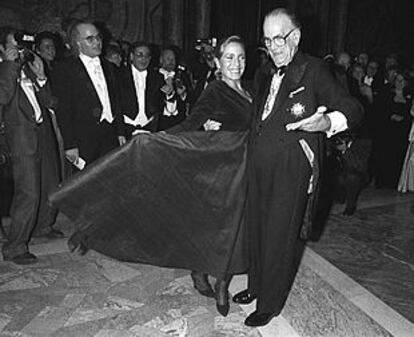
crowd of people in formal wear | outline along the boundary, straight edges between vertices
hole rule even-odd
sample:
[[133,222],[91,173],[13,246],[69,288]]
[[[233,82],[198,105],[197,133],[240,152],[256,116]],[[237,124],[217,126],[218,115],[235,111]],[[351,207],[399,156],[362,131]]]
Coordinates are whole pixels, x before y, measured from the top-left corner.
[[[0,101],[3,130],[14,183],[14,195],[10,210],[11,224],[2,250],[4,259],[19,264],[37,263],[37,257],[30,253],[28,245],[32,236],[63,237],[63,233],[54,227],[58,206],[78,202],[88,194],[85,204],[95,212],[77,206],[72,220],[95,225],[99,216],[100,226],[80,228],[70,240],[72,247],[92,248],[119,259],[190,269],[194,285],[201,295],[216,298],[218,311],[225,317],[229,310],[227,289],[232,275],[248,271],[249,288],[232,298],[235,303],[247,304],[257,299],[257,309],[245,320],[248,326],[263,326],[282,310],[294,278],[304,246],[309,234],[326,156],[331,156],[346,205],[345,214],[353,215],[360,190],[373,178],[377,187],[397,188],[401,191],[414,190],[413,127],[413,71],[403,71],[395,55],[390,55],[383,63],[363,53],[354,58],[346,53],[319,59],[300,53],[301,26],[294,15],[285,9],[276,9],[266,16],[263,26],[263,46],[257,50],[258,66],[251,79],[242,80],[246,67],[246,47],[239,36],[231,36],[218,42],[214,38],[198,41],[198,59],[187,63],[177,46],[160,49],[145,41],[127,42],[104,39],[97,25],[88,21],[73,21],[62,39],[49,31],[36,34],[33,39],[11,27],[3,29],[0,41]],[[143,210],[159,197],[158,209],[166,198],[154,194],[158,187],[169,184],[160,168],[171,159],[151,154],[145,162],[133,164],[160,174],[144,187],[153,193],[143,201],[136,195],[136,208],[150,220],[140,231],[128,227],[134,220],[133,211],[119,208],[126,199],[110,193],[109,184],[121,186],[122,182],[115,177],[131,170],[129,154],[137,148],[149,148],[145,141],[162,154],[170,145],[178,156],[194,156],[195,148],[203,148],[195,165],[184,162],[178,175],[183,190],[187,183],[194,187],[205,186],[202,194],[186,199],[195,204],[188,221],[177,209],[146,215]],[[209,174],[209,180],[203,175],[207,169],[201,158],[213,165],[215,161],[204,147],[211,132],[196,136],[191,131],[233,131],[238,138],[231,138],[232,144],[247,144],[247,154],[236,158],[227,155]],[[142,231],[176,218],[185,223],[191,245],[180,243],[171,231],[154,234],[164,245],[154,252],[154,246],[147,247]],[[72,190],[54,204],[49,202],[50,194],[75,171],[87,171]],[[228,136],[214,136],[218,154],[228,150]],[[84,191],[89,181],[104,180],[108,188],[104,197],[96,184]],[[154,260],[167,247],[177,261]],[[214,212],[225,209],[233,217],[214,218]],[[116,215],[130,219],[129,224],[114,223]],[[200,226],[206,221],[202,237],[191,226]],[[112,205],[103,209],[97,203],[101,198]],[[213,288],[209,283],[209,274],[218,280]],[[326,134],[331,141],[329,147],[325,145]],[[226,175],[232,171],[238,179]],[[226,176],[219,180],[217,171]],[[210,201],[214,207],[205,210]]]
[[379,57],[363,52],[354,56],[346,52],[341,52],[336,57],[328,55],[324,58],[330,66],[332,72],[345,89],[363,105],[365,112],[365,117],[360,127],[354,130],[353,134],[341,135],[330,144],[335,151],[328,152],[334,155],[340,167],[338,177],[343,187],[340,199],[345,198],[346,203],[345,214],[351,214],[355,211],[359,190],[371,183],[377,188],[383,188],[396,189],[401,192],[414,191],[413,170],[413,155],[412,144],[414,137],[413,119],[414,115],[414,63],[404,64],[396,53],[392,53],[383,57]]

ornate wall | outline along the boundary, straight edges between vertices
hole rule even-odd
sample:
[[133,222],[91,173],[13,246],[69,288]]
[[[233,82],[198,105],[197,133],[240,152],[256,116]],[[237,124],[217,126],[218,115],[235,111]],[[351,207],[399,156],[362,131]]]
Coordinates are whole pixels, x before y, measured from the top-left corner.
[[60,31],[61,27],[61,22],[70,18],[87,19],[103,22],[116,38],[131,40],[146,39],[151,42],[159,44],[162,40],[162,0],[13,0],[13,2],[6,0],[0,0],[0,26],[9,25],[24,27],[29,30],[36,32],[44,30]]
[[13,25],[35,31],[47,30],[59,31],[61,21],[70,18],[87,18],[105,23],[115,37],[131,41],[141,39],[160,45],[177,44],[188,53],[192,48],[195,39],[211,36],[221,37],[231,34],[239,34],[251,45],[257,44],[261,35],[263,15],[276,6],[285,6],[298,11],[304,23],[303,35],[303,47],[312,54],[322,55],[346,49],[352,53],[367,51],[382,54],[391,51],[405,51],[409,54],[414,27],[412,20],[414,9],[414,0],[234,0],[0,0],[0,26]]

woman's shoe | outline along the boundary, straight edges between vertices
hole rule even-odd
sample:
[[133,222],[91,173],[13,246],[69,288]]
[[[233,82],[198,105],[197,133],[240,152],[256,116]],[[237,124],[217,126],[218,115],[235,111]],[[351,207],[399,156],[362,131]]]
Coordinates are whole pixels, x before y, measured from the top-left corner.
[[194,288],[202,295],[206,297],[213,298],[215,295],[213,290],[208,280],[208,275],[200,272],[195,271],[191,271],[191,276],[193,283]]
[[217,280],[215,286],[215,290],[216,306],[217,310],[221,315],[225,317],[228,315],[229,309],[229,299],[228,286],[228,282],[225,280]]

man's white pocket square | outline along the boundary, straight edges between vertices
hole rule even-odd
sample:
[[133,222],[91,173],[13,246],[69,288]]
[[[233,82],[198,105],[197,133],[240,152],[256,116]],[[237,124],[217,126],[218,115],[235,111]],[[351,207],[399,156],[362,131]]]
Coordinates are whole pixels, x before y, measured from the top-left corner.
[[302,87],[300,87],[297,89],[289,93],[289,98],[293,98],[293,96],[306,89],[305,88],[303,85]]

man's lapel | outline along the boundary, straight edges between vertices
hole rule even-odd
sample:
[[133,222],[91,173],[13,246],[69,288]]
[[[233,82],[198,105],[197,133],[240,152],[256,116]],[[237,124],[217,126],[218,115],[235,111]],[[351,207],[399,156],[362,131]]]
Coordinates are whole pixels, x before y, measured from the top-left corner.
[[77,78],[79,79],[80,83],[85,83],[85,86],[92,96],[88,96],[92,98],[92,97],[100,103],[99,97],[97,92],[84,64],[83,63],[79,57],[76,57],[75,67],[76,77]]
[[297,52],[297,53],[291,63],[287,68],[285,76],[282,81],[277,95],[275,101],[272,111],[272,113],[277,112],[283,104],[287,98],[289,93],[290,92],[295,89],[301,80],[304,74],[307,64],[305,56],[301,52]]

